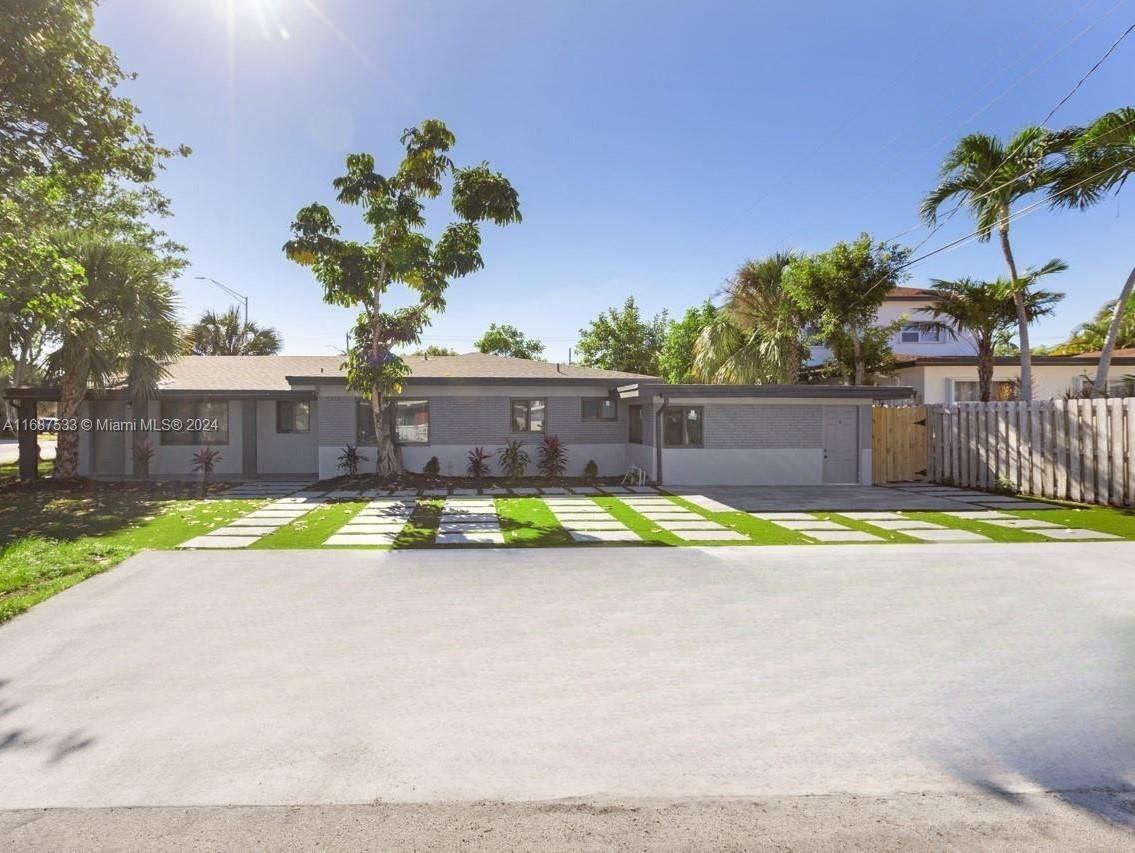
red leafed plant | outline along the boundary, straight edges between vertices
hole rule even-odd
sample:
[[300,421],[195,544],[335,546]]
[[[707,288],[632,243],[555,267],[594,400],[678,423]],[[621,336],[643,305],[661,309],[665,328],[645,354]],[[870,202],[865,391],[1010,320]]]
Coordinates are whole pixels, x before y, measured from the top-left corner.
[[557,479],[563,476],[567,466],[567,450],[556,434],[544,437],[538,448],[538,454],[537,468],[544,477],[551,479]]

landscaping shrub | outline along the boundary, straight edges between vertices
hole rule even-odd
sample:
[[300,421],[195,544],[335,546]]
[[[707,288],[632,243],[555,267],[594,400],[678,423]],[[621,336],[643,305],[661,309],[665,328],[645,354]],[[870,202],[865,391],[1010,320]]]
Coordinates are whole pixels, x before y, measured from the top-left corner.
[[542,475],[550,479],[557,479],[563,476],[567,463],[567,449],[556,435],[544,437],[538,449],[538,457],[537,466]]
[[588,479],[596,479],[598,476],[598,468],[597,463],[593,460],[589,460],[584,467],[583,476]]
[[469,475],[479,480],[484,479],[488,474],[488,460],[491,458],[491,454],[486,453],[483,447],[477,446],[472,449],[468,454],[468,471]]
[[440,469],[440,463],[437,456],[433,456],[427,461],[423,467],[422,472],[425,476],[432,477],[438,476]]
[[143,438],[135,442],[133,446],[133,453],[135,464],[135,473],[142,479],[148,479],[150,472],[150,465],[152,460],[156,453],[156,449],[149,439]]
[[519,439],[505,441],[507,445],[497,450],[498,463],[503,473],[510,478],[520,478],[524,476],[530,458]]
[[205,493],[210,477],[214,471],[217,463],[223,458],[219,451],[210,447],[205,447],[197,450],[193,455],[193,462],[192,471],[201,473],[201,494]]
[[368,457],[362,454],[356,445],[348,445],[343,448],[343,451],[338,458],[338,468],[345,471],[349,475],[353,477],[357,475],[360,464],[368,460]]

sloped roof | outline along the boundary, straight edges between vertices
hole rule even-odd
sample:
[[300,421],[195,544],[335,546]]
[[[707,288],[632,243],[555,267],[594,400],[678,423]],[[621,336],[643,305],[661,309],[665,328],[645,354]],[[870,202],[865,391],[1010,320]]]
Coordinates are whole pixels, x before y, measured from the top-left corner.
[[[342,355],[323,356],[183,356],[168,367],[169,376],[161,383],[161,390],[180,391],[287,391],[295,384],[305,384],[304,380],[312,381],[345,378]],[[587,380],[616,383],[639,379],[656,379],[648,375],[474,353],[455,356],[407,356],[403,358],[411,370],[410,379],[441,381],[450,380],[472,382],[479,379],[532,381]]]
[[[1113,350],[1113,358],[1135,357],[1135,348],[1117,348]],[[1092,351],[1080,353],[1075,355],[1076,358],[1094,359],[1098,360],[1101,355],[1101,351]]]
[[934,299],[938,296],[935,291],[927,289],[907,287],[895,287],[887,294],[887,300],[898,301],[929,300]]

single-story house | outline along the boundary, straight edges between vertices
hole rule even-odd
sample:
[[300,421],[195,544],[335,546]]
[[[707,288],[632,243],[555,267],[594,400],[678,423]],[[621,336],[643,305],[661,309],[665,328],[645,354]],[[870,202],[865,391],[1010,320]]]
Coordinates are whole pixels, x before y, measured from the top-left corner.
[[[443,475],[464,476],[471,448],[481,447],[491,454],[511,439],[527,443],[535,474],[536,446],[545,435],[557,435],[567,447],[569,476],[580,476],[589,461],[595,461],[601,476],[621,476],[633,465],[654,481],[673,485],[869,483],[871,475],[871,407],[873,400],[909,398],[911,390],[902,387],[668,385],[653,376],[474,353],[456,356],[405,358],[411,371],[393,405],[393,431],[408,471],[419,471],[434,456]],[[82,417],[92,422],[80,438],[80,474],[100,478],[131,477],[134,472],[133,443],[142,433],[156,450],[149,471],[155,477],[190,477],[194,452],[211,446],[221,453],[214,472],[219,480],[278,476],[328,478],[339,475],[338,461],[345,445],[373,446],[374,435],[369,403],[347,388],[341,356],[185,356],[170,365],[157,397],[143,413],[133,413],[123,389],[94,394],[84,403]],[[8,397],[29,401],[51,398],[48,389],[10,389]]]

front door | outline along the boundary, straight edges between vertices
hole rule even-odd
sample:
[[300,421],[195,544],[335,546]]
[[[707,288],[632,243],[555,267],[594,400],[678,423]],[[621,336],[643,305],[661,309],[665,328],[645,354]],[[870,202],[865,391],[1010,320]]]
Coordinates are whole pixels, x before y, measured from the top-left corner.
[[823,482],[833,484],[853,484],[858,482],[859,433],[858,406],[823,406]]

